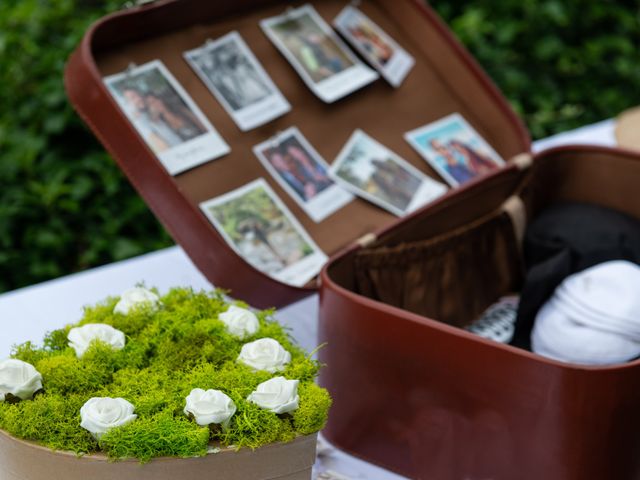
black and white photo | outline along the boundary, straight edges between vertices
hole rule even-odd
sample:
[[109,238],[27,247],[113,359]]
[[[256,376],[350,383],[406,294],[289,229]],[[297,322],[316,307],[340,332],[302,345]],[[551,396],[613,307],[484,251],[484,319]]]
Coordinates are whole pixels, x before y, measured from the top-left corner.
[[184,57],[205,84],[233,119],[243,132],[262,125],[290,111],[290,105],[246,44],[238,32],[234,31],[218,39],[209,41],[203,46],[184,53]]

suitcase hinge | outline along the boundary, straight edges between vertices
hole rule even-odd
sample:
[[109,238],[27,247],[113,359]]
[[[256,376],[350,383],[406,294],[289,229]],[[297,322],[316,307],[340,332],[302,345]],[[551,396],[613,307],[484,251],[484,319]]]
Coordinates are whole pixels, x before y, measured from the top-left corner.
[[370,245],[377,240],[377,238],[376,234],[372,233],[367,233],[356,240],[356,243],[361,247],[366,247]]
[[515,164],[519,170],[525,170],[529,168],[532,164],[533,160],[533,156],[530,152],[527,152],[516,155],[509,160],[509,163]]

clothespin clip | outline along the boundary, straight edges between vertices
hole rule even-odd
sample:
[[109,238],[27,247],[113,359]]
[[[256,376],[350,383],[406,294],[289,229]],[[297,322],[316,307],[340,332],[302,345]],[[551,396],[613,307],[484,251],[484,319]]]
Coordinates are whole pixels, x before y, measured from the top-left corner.
[[282,135],[282,130],[278,130],[269,140],[269,144],[273,150],[274,149],[278,148],[282,143],[282,139],[281,141]]
[[127,67],[126,72],[125,72],[127,76],[130,76],[138,66],[137,65],[135,62],[130,62],[128,66]]
[[280,146],[282,142],[281,143],[281,138],[283,131],[279,130],[271,137],[270,142],[271,148],[274,149]]

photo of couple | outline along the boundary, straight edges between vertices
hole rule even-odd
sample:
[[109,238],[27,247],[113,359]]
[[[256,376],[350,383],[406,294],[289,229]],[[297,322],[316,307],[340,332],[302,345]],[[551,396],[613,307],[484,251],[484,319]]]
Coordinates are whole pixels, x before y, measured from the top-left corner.
[[395,49],[391,40],[383,37],[387,36],[367,17],[358,10],[349,6],[337,17],[334,23],[340,32],[353,43],[358,46],[367,59],[371,61],[374,65],[384,67],[390,60],[393,57]]
[[452,140],[445,144],[434,138],[429,141],[429,145],[436,155],[436,161],[445,168],[451,177],[453,177],[458,184],[463,184],[479,175],[483,175],[499,167],[487,157],[479,153],[467,144],[457,140]]
[[128,117],[132,120],[138,130],[156,153],[163,152],[208,132],[206,128],[157,68],[153,68],[111,83],[110,87],[121,99]]
[[436,122],[405,134],[406,139],[451,186],[460,186],[478,177],[489,173],[504,165],[504,161],[459,114],[453,114]]
[[304,149],[296,137],[292,136],[263,151],[264,155],[280,177],[284,180],[300,199],[306,202],[312,199],[327,188],[333,185],[333,181],[329,178],[326,167],[313,159]]
[[328,171],[329,167],[319,154],[304,137],[297,128],[292,127],[272,138],[254,147],[254,152],[263,165],[280,185],[313,220],[320,221],[353,199],[352,195],[337,186],[330,177]]
[[229,153],[230,148],[185,91],[160,60],[155,60],[139,66],[132,66],[125,71],[104,78],[105,83],[113,97],[138,133],[171,175],[177,174],[205,162]]
[[348,4],[333,21],[335,27],[349,43],[356,50],[394,87],[398,88],[415,64],[414,58],[391,38],[386,32],[358,8]]

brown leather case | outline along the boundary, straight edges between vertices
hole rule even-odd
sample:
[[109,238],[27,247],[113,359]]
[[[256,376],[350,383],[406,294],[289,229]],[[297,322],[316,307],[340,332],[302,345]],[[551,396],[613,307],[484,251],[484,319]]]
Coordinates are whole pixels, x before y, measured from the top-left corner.
[[580,201],[606,206],[640,218],[640,157],[628,150],[573,146],[546,151],[536,156],[530,166],[519,171],[514,167],[463,190],[386,231],[366,247],[352,247],[329,262],[321,274],[320,309],[320,342],[326,342],[319,359],[328,366],[321,372],[321,384],[333,394],[334,402],[325,436],[342,449],[412,478],[435,480],[489,479],[496,480],[623,480],[640,478],[640,360],[606,367],[581,366],[557,362],[514,347],[486,340],[461,329],[501,296],[520,290],[523,278],[520,248],[525,222],[550,205],[562,201]]
[[[422,0],[366,0],[360,7],[416,58],[416,65],[401,87],[396,90],[380,80],[331,105],[324,104],[306,86],[257,25],[262,18],[282,13],[291,2],[259,0],[168,0],[119,12],[104,18],[91,27],[68,63],[65,77],[67,90],[75,107],[118,164],[164,226],[214,285],[232,290],[232,294],[259,307],[281,306],[316,291],[315,281],[305,288],[295,288],[276,281],[254,269],[231,249],[197,207],[200,202],[222,194],[261,176],[267,180],[323,251],[330,256],[361,238],[398,223],[400,219],[362,200],[356,200],[323,221],[315,224],[268,174],[254,156],[251,147],[295,124],[328,162],[333,160],[355,128],[361,128],[433,178],[439,178],[402,138],[403,133],[456,111],[462,114],[506,160],[529,149],[529,135],[495,87]],[[230,154],[174,177],[167,173],[115,103],[101,80],[104,76],[125,70],[132,63],[141,64],[154,59],[161,59],[233,149]],[[201,45],[209,38],[216,38],[232,30],[238,30],[292,105],[292,112],[264,126],[242,133],[184,60],[181,52]],[[310,2],[329,23],[348,2],[342,0],[322,0]]]

